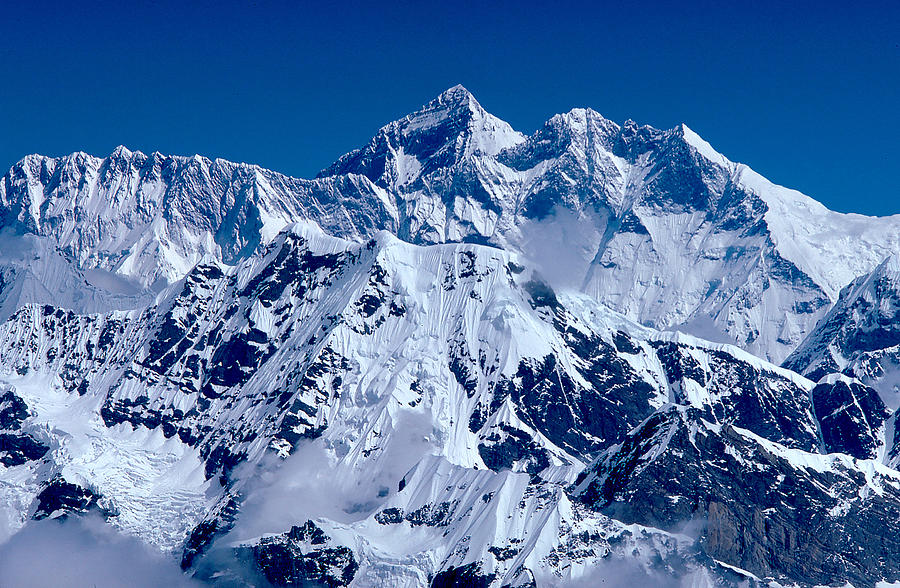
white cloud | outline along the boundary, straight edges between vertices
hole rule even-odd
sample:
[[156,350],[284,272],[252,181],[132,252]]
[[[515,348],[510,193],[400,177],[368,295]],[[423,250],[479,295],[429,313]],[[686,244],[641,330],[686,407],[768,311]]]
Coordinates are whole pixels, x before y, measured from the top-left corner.
[[64,586],[87,586],[97,588],[117,588],[125,585],[134,588],[166,586],[175,588],[201,586],[180,572],[177,561],[149,548],[136,539],[119,533],[96,515],[79,519],[75,518],[60,522],[54,520],[32,521],[0,547],[0,586],[27,586],[33,588]]

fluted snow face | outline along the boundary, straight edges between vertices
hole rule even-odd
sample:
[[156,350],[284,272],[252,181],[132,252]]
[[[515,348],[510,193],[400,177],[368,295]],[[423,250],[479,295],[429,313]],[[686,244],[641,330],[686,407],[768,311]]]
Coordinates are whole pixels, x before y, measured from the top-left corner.
[[[688,540],[651,529],[642,537],[629,537],[626,526],[602,513],[573,503],[565,490],[596,452],[612,447],[642,421],[670,403],[693,407],[712,423],[740,425],[781,446],[812,452],[819,441],[809,399],[811,382],[730,347],[642,328],[581,294],[558,295],[513,253],[471,244],[415,246],[384,233],[362,244],[332,238],[301,224],[278,235],[265,250],[232,267],[211,260],[198,265],[147,308],[86,316],[44,305],[26,305],[0,327],[0,370],[9,401],[26,407],[12,429],[18,444],[43,446],[43,455],[16,454],[3,469],[5,534],[15,531],[38,505],[51,502],[43,489],[58,478],[90,493],[83,508],[101,508],[110,523],[202,568],[203,552],[253,542],[313,519],[336,544],[352,546],[361,586],[396,577],[417,586],[436,573],[471,564],[499,585],[520,585],[537,572],[572,580],[613,552],[625,558],[637,545],[648,554],[635,565],[649,565],[654,557],[674,558],[692,573],[708,573]],[[246,514],[234,516],[233,501],[246,499]],[[203,530],[214,523],[220,531],[205,537]]]
[[[342,158],[319,176],[362,173],[394,195],[400,217],[399,237],[414,242],[474,241],[491,243],[526,254],[567,286],[574,286],[633,319],[658,328],[677,328],[713,339],[731,342],[773,361],[782,361],[823,315],[844,285],[900,247],[900,217],[880,219],[834,213],[802,194],[772,184],[745,166],[731,162],[684,125],[666,132],[628,122],[621,126],[586,108],[555,116],[527,139],[511,133],[489,117],[465,91],[455,88],[417,113],[383,128],[369,145]],[[473,147],[485,143],[485,133],[497,136],[490,149]]]
[[253,166],[203,158],[149,155],[120,148],[104,160],[81,153],[56,159],[30,155],[11,169],[0,184],[0,214],[6,227],[19,232],[31,232],[46,238],[80,269],[99,269],[137,280],[142,286],[162,285],[179,279],[207,255],[232,263],[251,254],[291,222],[308,219],[336,233],[355,238],[395,225],[396,212],[382,192],[364,178],[352,177],[310,181],[294,179]]
[[424,244],[467,241],[494,244],[526,255],[559,285],[579,289],[637,321],[658,328],[673,328],[732,343],[775,362],[783,360],[826,312],[842,287],[900,249],[900,217],[873,218],[835,213],[797,192],[774,185],[743,165],[730,162],[684,125],[669,131],[612,122],[587,108],[555,116],[528,138],[485,111],[468,91],[457,85],[411,115],[383,127],[367,145],[342,157],[315,180],[298,180],[255,167],[218,160],[147,155],[121,148],[103,160],[80,153],[57,160],[30,155],[12,169],[0,185],[0,211],[5,225],[45,236],[81,269],[98,268],[157,287],[180,278],[207,254],[231,264],[251,254],[289,223],[305,219],[342,238],[362,239],[386,229],[407,241]]
[[[234,554],[251,554],[263,575],[325,573],[330,584],[420,586],[472,581],[491,587],[582,581],[609,562],[654,574],[678,571],[697,587],[752,581],[753,574],[791,584],[899,580],[900,545],[890,539],[900,497],[888,368],[897,316],[897,261],[880,262],[898,249],[900,219],[840,215],[725,158],[684,125],[669,131],[607,120],[588,108],[556,115],[528,138],[486,112],[463,87],[453,87],[417,112],[382,128],[368,145],[345,156],[313,180],[294,179],[246,164],[116,150],[111,156],[25,157],[0,184],[0,541],[31,519],[98,510],[111,524],[181,559],[183,566],[204,577],[242,573],[219,565]],[[828,516],[828,534],[799,560],[792,551],[811,517]],[[823,319],[785,365],[808,376],[824,365],[819,384],[767,362],[784,358]],[[688,519],[710,521],[703,543],[682,531]],[[774,551],[789,554],[755,562],[745,554]],[[293,583],[326,580],[304,575]],[[728,537],[745,537],[741,550]]]

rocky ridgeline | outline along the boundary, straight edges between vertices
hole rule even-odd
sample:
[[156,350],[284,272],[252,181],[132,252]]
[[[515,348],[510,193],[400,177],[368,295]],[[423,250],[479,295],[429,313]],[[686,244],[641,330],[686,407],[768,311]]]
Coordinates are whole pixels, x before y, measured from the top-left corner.
[[[699,585],[872,585],[900,579],[900,555],[890,527],[900,512],[900,485],[893,434],[897,296],[895,261],[879,262],[894,245],[891,219],[843,218],[726,160],[684,126],[670,131],[610,122],[587,109],[556,116],[529,138],[516,133],[458,86],[403,120],[387,125],[364,147],[345,156],[314,180],[297,180],[251,166],[117,150],[111,157],[25,158],[0,182],[0,217],[14,242],[29,246],[0,260],[0,303],[9,317],[0,326],[0,490],[4,539],[30,520],[94,514],[178,558],[186,572],[211,583],[322,586],[529,586],[590,580],[605,569],[659,583],[675,580]],[[794,226],[788,248],[785,218],[805,218],[809,223],[860,234],[847,258],[831,259],[830,247]],[[537,246],[560,241],[576,255],[548,252],[572,277],[565,289]],[[676,325],[732,341],[734,346],[652,328]],[[747,352],[784,362],[785,370]]]

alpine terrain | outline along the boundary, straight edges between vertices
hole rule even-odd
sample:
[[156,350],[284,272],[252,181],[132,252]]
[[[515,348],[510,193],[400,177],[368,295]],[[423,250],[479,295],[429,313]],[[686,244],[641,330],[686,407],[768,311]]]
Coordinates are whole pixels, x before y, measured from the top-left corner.
[[185,579],[216,586],[490,587],[597,586],[883,586],[900,581],[900,445],[894,435],[900,388],[900,218],[837,213],[722,156],[684,124],[669,130],[607,120],[589,108],[556,115],[528,136],[485,111],[467,90],[457,85],[402,120],[392,122],[312,179],[297,179],[247,164],[118,149],[103,159],[78,152],[60,159],[28,154],[0,179],[0,542],[13,543],[34,526],[96,519],[181,567]]

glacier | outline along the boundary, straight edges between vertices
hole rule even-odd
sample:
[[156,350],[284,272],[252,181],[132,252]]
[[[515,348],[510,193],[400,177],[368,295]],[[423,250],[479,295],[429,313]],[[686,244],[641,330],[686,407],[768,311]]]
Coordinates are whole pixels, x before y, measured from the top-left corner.
[[900,216],[876,218],[837,213],[722,156],[685,125],[669,130],[609,121],[591,109],[573,109],[526,136],[484,110],[466,89],[457,85],[413,113],[380,129],[368,144],[343,156],[313,179],[296,179],[248,164],[117,149],[108,156],[24,157],[0,183],[0,543],[39,521],[92,515],[163,554],[195,579],[216,585],[417,586],[549,586],[596,582],[603,572],[681,586],[869,585],[900,580],[900,548],[891,527],[900,508],[899,447],[895,442],[897,262]]

